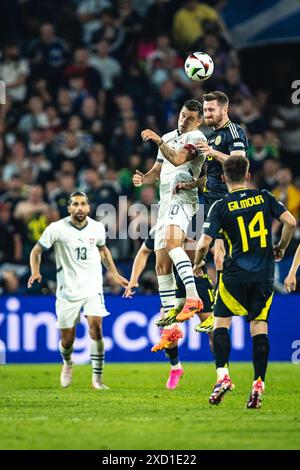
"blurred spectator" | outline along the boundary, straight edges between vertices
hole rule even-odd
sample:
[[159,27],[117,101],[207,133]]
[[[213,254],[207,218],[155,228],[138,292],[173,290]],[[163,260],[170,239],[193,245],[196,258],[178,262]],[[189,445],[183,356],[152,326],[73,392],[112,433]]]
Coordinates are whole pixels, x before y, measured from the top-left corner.
[[82,129],[87,131],[91,134],[97,136],[97,134],[101,134],[102,130],[103,130],[102,125],[102,120],[100,116],[99,109],[97,102],[94,98],[90,97],[86,97],[83,102],[81,107]]
[[115,98],[115,102],[117,106],[117,111],[114,115],[115,122],[118,126],[122,125],[125,120],[130,119],[135,119],[137,118],[137,114],[135,110],[135,106],[133,101],[131,97],[128,95],[116,95]]
[[145,99],[149,94],[149,83],[143,69],[141,65],[135,62],[129,64],[127,68],[125,68],[123,76],[119,76],[117,83],[117,92],[123,95],[127,95],[134,103],[136,108],[140,109],[140,114],[143,114],[143,106]]
[[103,9],[100,15],[101,25],[99,29],[92,35],[92,44],[96,44],[105,39],[108,43],[108,53],[113,55],[116,59],[121,59],[125,40],[125,31],[120,22],[117,12],[110,8],[106,8],[108,9]]
[[57,98],[57,104],[59,115],[62,121],[63,125],[67,125],[66,124],[71,116],[72,115],[73,107],[71,95],[69,90],[66,88],[61,87],[58,91]]
[[155,224],[157,219],[158,206],[158,202],[156,198],[156,192],[154,186],[148,185],[143,187],[140,193],[140,199],[135,202],[131,205],[129,209],[130,227],[130,238],[132,241],[136,252],[138,250],[143,240],[147,238],[150,230]]
[[[226,70],[224,80],[220,84],[218,88],[229,96],[230,96],[230,102],[232,103],[241,101],[251,97],[251,93],[247,86],[241,79],[239,69],[236,65],[234,66],[229,66]],[[246,103],[252,103],[249,98]]]
[[126,53],[131,54],[134,48],[135,42],[138,36],[142,29],[142,20],[141,18],[135,9],[133,4],[133,0],[117,0],[117,9],[119,16],[120,23],[125,31],[125,39]]
[[21,225],[13,218],[12,213],[8,204],[0,203],[0,229],[1,233],[0,242],[0,264],[6,263],[10,263],[19,262],[22,260],[22,250]]
[[64,69],[64,76],[67,78],[76,76],[77,77],[81,77],[83,80],[83,88],[87,93],[97,97],[99,92],[102,88],[102,80],[101,75],[96,69],[91,62],[89,52],[85,47],[81,47],[76,49],[74,53],[74,61]]
[[276,112],[272,120],[272,125],[273,129],[277,130],[282,144],[282,155],[284,163],[291,167],[294,174],[299,175],[300,173],[299,165],[300,143],[300,106],[290,106],[290,104],[284,104],[277,107]]
[[34,40],[29,46],[29,56],[34,78],[46,78],[50,86],[51,92],[53,92],[59,84],[62,76],[63,69],[67,62],[68,61],[70,52],[67,44],[63,39],[56,37],[54,24],[48,23],[43,23],[40,29],[40,39]]
[[121,68],[119,62],[115,59],[109,55],[109,43],[105,38],[97,43],[95,50],[97,52],[90,58],[90,63],[101,75],[103,82],[103,88],[106,90],[111,90],[114,86],[115,81],[121,73]]
[[177,0],[154,0],[150,5],[147,11],[145,19],[144,27],[146,34],[153,38],[162,32],[169,34],[171,33],[174,14],[181,2]]
[[67,204],[71,193],[75,191],[75,177],[70,173],[62,173],[60,172],[58,176],[59,187],[51,193],[49,194],[49,198],[51,206],[58,212],[60,218],[68,216]]
[[[129,158],[131,154],[137,153],[141,145],[141,141],[139,133],[138,122],[134,119],[125,119],[122,126],[120,134],[113,136],[111,143],[111,151],[113,155],[116,169],[120,169],[128,166]],[[119,150],[122,149],[122,152]]]
[[7,183],[7,190],[1,195],[0,199],[0,203],[4,203],[8,205],[8,206],[13,212],[18,202],[24,200],[24,191],[22,178],[20,174],[16,173],[14,175],[13,173]]
[[161,85],[159,89],[159,93],[152,95],[148,113],[154,116],[159,127],[163,133],[167,132],[177,127],[177,120],[178,110],[180,107],[179,103],[184,102],[185,98],[185,93],[181,88],[177,87],[173,79],[166,79]]
[[142,162],[141,156],[137,154],[134,154],[129,157],[128,167],[120,170],[118,174],[119,181],[122,187],[123,192],[129,197],[137,198],[140,194],[142,187],[134,187],[132,183],[132,178],[134,173],[137,168],[141,168]]
[[27,80],[29,73],[29,63],[27,59],[20,56],[20,52],[18,44],[13,41],[7,43],[4,47],[3,58],[0,64],[0,76],[6,85],[6,91],[8,95],[13,101],[18,103],[23,102],[26,96],[27,88]]
[[269,146],[265,141],[264,135],[260,134],[255,134],[252,138],[251,143],[249,147],[248,154],[250,162],[250,168],[252,173],[256,173],[256,172],[260,173],[263,167],[263,162],[270,158],[275,158],[279,155],[274,151],[273,147]]
[[99,16],[101,12],[104,8],[108,8],[112,6],[112,2],[109,0],[81,0],[78,3],[77,14],[83,26],[84,30],[84,43],[90,43],[92,35],[99,27]]
[[47,104],[45,111],[46,109],[47,121],[48,121],[47,125],[47,129],[49,129],[56,133],[60,130],[61,130],[62,123],[60,118],[58,114],[58,110],[56,108],[53,104]]
[[300,214],[300,192],[298,188],[293,184],[293,179],[292,174],[289,168],[282,168],[277,174],[277,181],[278,185],[272,191],[276,198],[280,200],[297,220],[299,220]]
[[13,175],[18,174],[22,174],[22,170],[24,162],[26,158],[26,151],[24,143],[21,141],[16,141],[12,146],[8,157],[6,163],[3,168],[2,175],[3,181],[7,182],[11,179]]
[[39,154],[44,152],[46,144],[45,144],[43,132],[41,129],[37,128],[32,128],[29,134],[29,136],[27,144],[27,149],[29,154],[34,155]]
[[82,189],[88,196],[90,201],[92,213],[95,215],[97,207],[102,204],[112,204],[116,209],[118,206],[119,193],[113,188],[113,186],[104,181],[99,174],[94,169],[88,169],[83,172],[82,179]]
[[263,162],[263,168],[261,178],[259,183],[259,187],[262,189],[266,189],[270,191],[274,189],[277,184],[277,174],[280,169],[281,166],[279,161],[277,160],[272,159],[268,159]]
[[204,51],[209,54],[212,58],[214,62],[214,69],[213,76],[210,78],[211,82],[211,88],[217,88],[217,82],[224,79],[227,70],[229,66],[238,66],[238,60],[237,55],[234,49],[230,49],[222,47],[222,43],[220,38],[217,33],[212,31],[207,31],[203,38],[195,44],[194,49],[197,50]]
[[106,153],[104,145],[97,143],[91,148],[90,153],[88,158],[90,167],[97,172],[100,176],[104,177],[106,175],[107,171],[107,160]]
[[203,25],[205,21],[214,22],[218,24],[221,24],[220,18],[217,11],[213,8],[196,0],[184,0],[184,6],[178,10],[174,17],[173,24],[173,36],[176,46],[184,52],[188,51],[195,42],[197,40],[203,36]]
[[20,286],[20,281],[18,276],[16,272],[12,270],[5,270],[5,271],[1,273],[0,284],[0,293],[3,295],[9,295],[13,294],[18,295],[22,295],[26,293],[26,288],[21,285]]
[[249,98],[250,99],[243,99],[240,105],[239,110],[240,108],[239,116],[241,121],[246,127],[247,132],[251,137],[255,134],[259,134],[263,133],[266,127],[266,124],[261,113],[256,106],[254,100]]
[[33,96],[29,99],[28,106],[28,110],[29,112],[22,117],[18,125],[18,130],[23,134],[29,133],[32,128],[45,128],[49,125],[47,115],[44,110],[44,104],[42,99],[38,96]]
[[62,143],[59,152],[56,156],[55,160],[53,163],[55,169],[61,169],[62,161],[65,160],[72,160],[75,164],[78,170],[82,163],[83,165],[87,158],[86,152],[84,151],[82,143],[74,131],[67,130],[65,133],[65,139]]
[[18,203],[15,208],[14,215],[15,219],[19,221],[22,225],[23,242],[24,246],[23,253],[23,259],[27,262],[29,254],[33,246],[38,240],[48,224],[57,218],[57,214],[51,208],[49,204],[44,201],[43,196],[43,188],[39,185],[32,185],[28,191],[27,199]]

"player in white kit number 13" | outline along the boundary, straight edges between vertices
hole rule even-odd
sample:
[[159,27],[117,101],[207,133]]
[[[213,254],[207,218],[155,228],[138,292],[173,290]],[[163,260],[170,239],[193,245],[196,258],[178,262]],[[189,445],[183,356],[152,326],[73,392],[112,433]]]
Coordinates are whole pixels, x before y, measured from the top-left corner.
[[32,250],[30,256],[31,275],[28,282],[29,289],[35,281],[41,282],[40,268],[42,251],[47,250],[54,246],[57,274],[56,309],[57,319],[57,326],[62,334],[59,348],[63,361],[61,376],[61,386],[65,388],[71,384],[72,376],[72,354],[76,331],[76,325],[79,321],[81,309],[87,318],[91,340],[92,384],[95,389],[108,389],[103,383],[102,378],[104,359],[104,344],[102,334],[102,318],[109,315],[105,307],[103,292],[102,268],[101,261],[112,274],[116,283],[126,287],[129,282],[119,274],[114,263],[110,252],[105,243],[105,229],[103,224],[88,217],[90,209],[88,198],[84,193],[78,191],[71,194],[68,203],[68,211],[70,216],[50,224],[45,230],[37,243]]

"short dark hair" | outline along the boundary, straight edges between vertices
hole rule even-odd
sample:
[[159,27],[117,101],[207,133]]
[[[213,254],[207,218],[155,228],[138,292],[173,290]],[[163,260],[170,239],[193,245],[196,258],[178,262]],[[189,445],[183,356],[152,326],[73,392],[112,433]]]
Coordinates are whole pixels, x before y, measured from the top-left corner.
[[89,205],[89,199],[88,197],[84,192],[80,191],[77,190],[77,191],[72,192],[69,197],[67,204],[67,206],[70,206],[72,202],[72,198],[76,196],[82,196],[86,198],[86,201]]
[[203,115],[203,108],[202,103],[197,100],[191,99],[184,102],[183,107],[185,107],[190,111],[195,111],[197,112],[199,117],[202,117]]
[[220,91],[214,91],[203,95],[203,101],[212,101],[217,100],[218,104],[222,105],[223,106],[228,106],[229,104],[229,100],[228,96],[224,93]]
[[237,183],[245,180],[247,172],[249,168],[249,160],[245,157],[241,155],[234,155],[227,157],[223,164],[223,168],[224,174],[229,181],[233,183]]

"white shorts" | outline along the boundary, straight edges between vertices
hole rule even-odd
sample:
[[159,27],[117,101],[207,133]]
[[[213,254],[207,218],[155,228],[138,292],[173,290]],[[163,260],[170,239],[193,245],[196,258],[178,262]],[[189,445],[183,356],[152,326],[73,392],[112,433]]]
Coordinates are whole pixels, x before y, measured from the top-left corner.
[[104,317],[110,314],[106,309],[103,294],[99,294],[99,295],[89,298],[74,301],[61,298],[56,298],[56,313],[57,317],[56,326],[60,329],[71,328],[76,325],[76,323],[80,322],[80,316],[81,310],[85,316],[89,316]]
[[166,227],[170,225],[174,225],[179,226],[184,233],[187,234],[188,228],[193,216],[196,213],[194,205],[190,204],[184,204],[174,198],[174,202],[169,200],[167,201],[161,201],[156,224],[155,228],[155,232],[154,251],[165,248],[165,237]]

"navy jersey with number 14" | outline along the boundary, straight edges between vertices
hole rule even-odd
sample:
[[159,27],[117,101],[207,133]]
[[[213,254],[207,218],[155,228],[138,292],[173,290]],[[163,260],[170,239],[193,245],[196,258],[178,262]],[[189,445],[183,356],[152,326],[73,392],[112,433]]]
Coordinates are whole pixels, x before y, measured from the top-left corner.
[[226,247],[226,257],[224,261],[224,269],[223,280],[232,283],[246,283],[250,282],[273,281],[274,277],[274,261],[272,235],[272,220],[277,219],[287,210],[282,203],[277,201],[275,197],[266,190],[257,190],[242,188],[228,193],[224,198],[215,202],[208,213],[208,217],[204,225],[204,233],[215,239],[222,233]]

